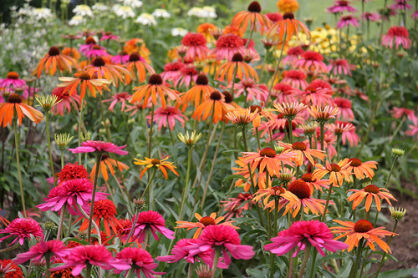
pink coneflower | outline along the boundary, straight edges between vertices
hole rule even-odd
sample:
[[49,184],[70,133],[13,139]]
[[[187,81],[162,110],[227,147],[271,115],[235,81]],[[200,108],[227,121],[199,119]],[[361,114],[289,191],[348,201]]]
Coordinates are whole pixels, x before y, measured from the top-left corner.
[[306,51],[306,52],[302,54],[301,59],[300,59],[294,63],[294,66],[300,68],[313,72],[320,72],[327,73],[328,69],[326,65],[323,61],[323,57],[320,53],[313,51]]
[[411,16],[412,19],[417,20],[418,18],[418,11],[416,11],[412,13]]
[[335,1],[334,5],[327,8],[327,12],[335,14],[336,13],[340,13],[349,12],[354,13],[358,10],[350,5],[349,1],[345,0],[338,0],[336,1]]
[[155,240],[159,240],[158,235],[157,237],[156,230],[162,234],[166,237],[170,239],[174,239],[174,232],[170,230],[165,227],[165,221],[163,217],[158,212],[154,211],[144,211],[134,215],[132,220],[134,223],[137,218],[136,223],[132,237],[132,240],[138,239],[140,243],[143,242],[146,234],[147,230],[150,230]]
[[0,242],[1,242],[8,238],[13,237],[17,237],[9,244],[12,245],[17,241],[18,241],[20,245],[23,245],[25,238],[30,239],[32,235],[37,238],[43,238],[43,232],[38,222],[30,218],[16,218],[4,229],[0,229],[0,234],[9,234],[1,238],[0,237]]
[[274,102],[283,103],[281,102],[286,102],[288,103],[297,101],[297,95],[300,94],[300,91],[287,84],[281,82],[277,84],[273,87],[272,96],[274,98]]
[[86,55],[87,51],[91,50],[96,44],[96,40],[92,37],[90,36],[86,38],[85,43],[85,44],[80,45],[79,50],[83,55]]
[[[156,109],[154,115],[154,121],[157,125],[158,123],[158,128],[160,131],[162,127],[167,127],[167,126],[172,130],[173,130],[177,120],[184,128],[184,120],[187,120],[187,117],[182,114],[180,110],[176,107],[170,106],[166,106],[165,108],[159,107],[161,108]],[[150,122],[151,118],[151,115],[148,115],[147,118]]]
[[6,78],[2,79],[0,79],[0,91],[4,89],[12,89],[10,90],[20,89],[24,88],[26,85],[26,81],[22,79],[19,78],[19,74],[17,72],[13,72],[13,71],[7,74]]
[[391,111],[392,117],[396,118],[394,119],[399,119],[405,116],[411,121],[415,121],[417,118],[415,115],[415,114],[414,110],[400,107],[393,107],[393,109]]
[[94,45],[92,46],[84,52],[84,54],[87,58],[92,59],[92,58],[108,56],[109,55],[104,47],[102,47],[98,45]]
[[71,113],[71,109],[72,105],[77,112],[80,105],[80,98],[81,97],[76,94],[70,95],[68,91],[69,90],[65,90],[65,87],[57,87],[52,91],[52,95],[57,97],[57,103],[52,107],[52,111],[55,115],[60,114],[58,115],[64,116],[65,111],[66,112]]
[[291,64],[299,59],[299,56],[303,55],[304,51],[305,52],[301,46],[297,46],[297,47],[290,48],[287,52],[286,58],[285,56],[282,61],[284,65],[285,64],[289,63]]
[[182,62],[176,61],[177,62],[172,62],[167,64],[164,66],[164,70],[161,74],[161,76],[165,82],[169,81],[173,81],[178,79],[180,74],[180,70],[185,66]]
[[[264,102],[266,101],[268,93],[268,89],[266,85],[264,84],[257,84],[254,80],[250,79],[244,79],[246,80],[241,80],[239,83],[235,84],[235,97],[239,97],[240,95],[245,94],[246,96],[246,100],[249,101],[260,100],[258,101]],[[232,89],[232,84],[230,86]]]
[[358,135],[356,133],[356,129],[354,125],[352,123],[340,121],[336,121],[335,124],[330,125],[330,129],[333,130],[336,135],[340,134],[342,139],[342,143],[345,145],[347,141],[349,143],[351,147],[356,146],[357,146],[360,139]]
[[398,49],[400,45],[404,48],[406,49],[410,48],[411,44],[411,40],[409,38],[409,34],[407,28],[400,26],[391,26],[388,31],[387,34],[383,35],[382,40],[382,45],[388,47],[393,48],[393,45],[395,45],[397,50]]
[[411,136],[415,136],[418,140],[418,118],[416,118],[412,120],[412,125],[410,125],[409,124],[408,129],[405,133],[406,135]]
[[121,103],[121,110],[122,112],[125,110],[126,104],[129,100],[131,96],[128,92],[120,92],[122,93],[117,93],[110,98],[102,101],[103,103],[110,102],[112,102],[111,103],[108,109],[110,110],[108,111],[114,112],[114,107],[115,107],[117,103]]
[[244,54],[245,47],[244,46],[244,40],[240,37],[236,35],[232,34],[226,34],[219,37],[216,43],[216,47],[213,51],[216,56],[216,60],[221,60],[225,59],[229,61],[233,59],[231,58],[237,53]]
[[357,18],[355,16],[351,15],[347,15],[345,16],[341,16],[341,17],[336,26],[338,29],[342,29],[342,28],[350,26],[350,25],[357,28],[358,26],[359,28],[359,22]]
[[111,63],[119,65],[128,63],[129,59],[129,55],[125,52],[122,52],[117,55],[113,56],[111,59]]
[[46,242],[42,241],[31,247],[28,252],[18,254],[14,261],[16,264],[21,264],[29,260],[31,260],[36,263],[41,263],[42,258],[46,257],[47,259],[56,258],[62,258],[67,252],[67,247],[59,240],[51,240]]
[[[129,265],[133,273],[136,273],[137,277],[141,277],[142,272],[146,278],[155,278],[154,274],[161,275],[166,274],[163,272],[157,272],[153,270],[159,265],[155,263],[150,253],[145,250],[140,248],[136,248],[126,247],[120,252],[115,256],[119,261],[124,262]],[[121,273],[123,270],[116,270],[115,273]]]
[[138,111],[142,111],[142,110],[151,108],[152,106],[152,102],[148,102],[145,108],[143,108],[143,104],[137,102],[132,105],[127,105],[125,112],[131,112],[130,115],[130,117],[134,116]]
[[366,20],[372,22],[377,22],[381,20],[382,19],[380,14],[376,13],[367,12],[363,13],[361,17]]
[[396,3],[392,4],[391,7],[392,9],[397,10],[402,10],[406,11],[408,9],[412,8],[412,4],[411,6],[408,2],[408,0],[396,0]]
[[191,64],[192,65],[187,65],[183,67],[180,69],[179,73],[175,79],[173,79],[174,86],[179,87],[183,85],[188,88],[193,83],[191,82],[196,82],[197,76],[198,78],[199,73],[195,67]]
[[182,44],[185,48],[186,49],[185,58],[190,59],[188,58],[195,59],[203,59],[206,57],[209,50],[207,46],[206,47],[207,42],[203,34],[199,33],[189,33],[184,36],[182,40]]
[[351,70],[356,68],[355,67],[355,66],[348,63],[349,62],[345,59],[337,59],[335,60],[331,60],[327,70],[335,75],[347,75],[351,76]]
[[119,38],[119,36],[115,35],[110,32],[102,32],[102,37],[101,35],[100,41],[109,40],[118,40]]
[[301,91],[301,96],[302,102],[308,105],[312,104],[313,105],[322,105],[329,104],[332,100],[332,95],[333,93],[331,85],[327,82],[323,80],[317,79],[313,81],[312,81],[310,85],[302,92]]
[[282,82],[288,84],[297,89],[304,89],[306,88],[308,84],[306,81],[306,75],[303,71],[297,70],[288,70],[283,73],[284,78],[283,78]]
[[103,153],[105,152],[110,153],[114,153],[120,155],[127,155],[128,153],[129,152],[123,150],[126,146],[127,145],[122,146],[118,146],[110,142],[98,141],[89,140],[82,143],[81,146],[73,149],[68,149],[73,153],[80,153],[99,152]]
[[104,246],[100,245],[87,245],[83,246],[79,246],[72,248],[70,252],[63,258],[64,264],[60,266],[50,269],[53,271],[69,268],[72,268],[72,275],[75,276],[80,275],[84,268],[86,268],[88,265],[93,266],[97,266],[103,269],[107,270],[111,270],[122,271],[130,269],[132,267],[127,262],[113,258],[111,252],[107,250]]
[[252,194],[248,193],[240,193],[235,197],[229,198],[225,201],[221,201],[221,203],[226,213],[225,218],[227,220],[233,217],[240,217],[242,216],[242,212],[249,209],[255,202],[252,201]]
[[246,47],[242,53],[244,60],[245,61],[249,63],[254,61],[258,61],[260,60],[260,56],[255,48],[255,44],[254,40],[251,39],[247,46],[247,43],[248,39],[245,39],[244,37],[244,45],[246,45]]
[[274,23],[278,21],[283,19],[281,18],[283,18],[281,14],[277,12],[273,13],[266,13],[267,18],[273,23]]
[[346,121],[353,121],[354,119],[354,115],[352,109],[351,110],[352,105],[350,100],[349,99],[341,98],[334,98],[333,101],[335,105],[339,108],[338,110],[337,119],[340,119]]
[[264,249],[280,257],[295,248],[295,250],[292,257],[296,257],[300,251],[304,250],[309,246],[313,247],[323,256],[325,256],[324,248],[332,253],[346,248],[349,246],[344,243],[333,239],[333,235],[325,223],[315,220],[309,221],[298,221],[294,223],[286,230],[279,232],[277,237],[270,238],[273,243],[265,245]]

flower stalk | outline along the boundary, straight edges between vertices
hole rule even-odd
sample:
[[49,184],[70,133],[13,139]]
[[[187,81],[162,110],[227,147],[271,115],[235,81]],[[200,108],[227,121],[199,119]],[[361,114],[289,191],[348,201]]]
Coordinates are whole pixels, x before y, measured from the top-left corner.
[[27,217],[25,201],[23,186],[21,171],[19,145],[20,140],[19,139],[19,135],[16,121],[13,121],[13,125],[15,141],[15,148],[17,167],[20,195],[21,197],[21,203],[24,217]]
[[[98,152],[96,158],[96,160],[97,170],[95,174],[94,181],[92,196],[90,211],[89,221],[88,226],[88,242],[91,243],[91,229],[93,220],[94,208],[95,196],[97,188],[98,177],[100,172],[100,164],[102,156],[102,152]],[[98,232],[99,234],[99,229]]]

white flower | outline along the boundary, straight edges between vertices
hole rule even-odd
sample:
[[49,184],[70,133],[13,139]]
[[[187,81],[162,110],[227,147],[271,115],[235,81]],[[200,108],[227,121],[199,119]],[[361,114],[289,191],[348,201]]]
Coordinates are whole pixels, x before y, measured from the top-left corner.
[[156,9],[152,14],[153,16],[158,18],[160,17],[164,18],[168,18],[170,17],[170,13],[166,12],[168,11],[164,9]]
[[123,19],[132,18],[135,16],[135,12],[134,11],[130,6],[126,6],[114,5],[112,9],[118,17],[122,17]]
[[142,6],[143,5],[142,1],[138,0],[123,0],[124,5],[129,6],[133,8],[138,8]]
[[198,7],[194,7],[190,9],[187,14],[188,16],[192,16],[201,17],[201,11],[202,9]]
[[152,15],[148,13],[143,13],[134,21],[143,25],[156,25],[157,23],[153,15]]
[[85,21],[83,17],[79,15],[76,15],[71,18],[72,19],[68,22],[69,24],[70,25],[75,26],[79,25],[83,23],[85,23]]
[[93,13],[89,6],[87,5],[77,5],[73,10],[74,13],[79,16],[84,16],[93,17]]
[[189,15],[187,16],[194,16],[202,18],[216,18],[217,16],[216,12],[214,8],[210,6],[205,6],[202,8],[198,7],[194,7],[189,10],[187,14]]
[[172,36],[181,36],[181,37],[185,36],[188,32],[188,30],[181,28],[172,28],[171,31]]
[[109,10],[107,9],[109,8],[105,5],[101,3],[97,3],[93,5],[92,8],[94,11],[101,12]]
[[53,15],[50,9],[46,8],[35,8],[37,9],[33,9],[33,13],[34,17],[38,20],[52,18],[53,16]]

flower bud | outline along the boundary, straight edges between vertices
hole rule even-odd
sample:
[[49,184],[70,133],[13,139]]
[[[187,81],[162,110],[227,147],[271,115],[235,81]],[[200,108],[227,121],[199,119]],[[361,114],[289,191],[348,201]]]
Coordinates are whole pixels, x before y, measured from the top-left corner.
[[406,209],[400,208],[389,207],[389,210],[391,214],[391,216],[395,221],[399,221],[404,217],[406,213]]
[[405,152],[403,149],[396,148],[392,148],[392,154],[395,156],[403,156]]

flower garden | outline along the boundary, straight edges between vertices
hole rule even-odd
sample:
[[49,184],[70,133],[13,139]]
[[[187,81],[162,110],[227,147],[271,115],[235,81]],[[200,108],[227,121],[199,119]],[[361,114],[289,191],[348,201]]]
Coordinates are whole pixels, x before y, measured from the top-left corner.
[[417,37],[418,1],[398,0],[355,0],[317,1],[322,10],[316,14],[314,1],[290,0],[268,1],[142,1],[138,0],[80,1],[20,1],[4,10],[0,34],[0,139],[1,143],[0,176],[0,277],[14,277],[196,277],[313,278],[410,277],[417,273],[416,204],[417,197],[418,129]]

